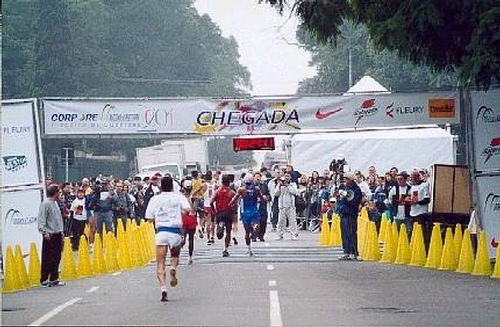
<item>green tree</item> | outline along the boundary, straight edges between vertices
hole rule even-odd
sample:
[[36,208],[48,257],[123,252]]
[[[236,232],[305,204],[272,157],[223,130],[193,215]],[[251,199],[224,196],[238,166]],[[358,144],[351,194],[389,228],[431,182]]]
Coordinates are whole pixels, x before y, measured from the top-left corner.
[[341,33],[341,26],[345,20],[366,25],[371,39],[377,48],[395,51],[399,57],[407,59],[413,63],[425,65],[438,71],[457,72],[463,85],[473,84],[486,90],[491,83],[500,80],[500,7],[496,0],[429,0],[425,1],[415,0],[402,1],[382,0],[378,1],[348,0],[265,0],[282,12],[285,7],[292,3],[292,10],[309,30],[322,42],[336,42]]
[[366,26],[345,22],[340,28],[341,34],[337,40],[336,44],[330,43],[318,43],[317,39],[312,36],[305,27],[301,26],[297,32],[299,42],[313,54],[311,63],[317,67],[318,75],[300,82],[299,93],[321,93],[344,92],[348,89],[349,73],[348,57],[351,50],[353,81],[358,80],[365,75],[371,76],[393,91],[399,91],[432,87],[456,86],[456,75],[449,73],[435,73],[430,68],[420,65],[416,65],[405,59],[401,59],[394,51],[376,49],[370,39]]

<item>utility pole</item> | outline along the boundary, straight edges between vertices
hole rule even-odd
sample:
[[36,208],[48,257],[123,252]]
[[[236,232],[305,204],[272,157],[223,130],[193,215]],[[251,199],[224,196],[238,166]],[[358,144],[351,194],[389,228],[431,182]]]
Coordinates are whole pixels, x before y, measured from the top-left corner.
[[352,81],[352,52],[350,47],[349,46],[348,59],[349,77],[349,89],[351,88],[353,84]]
[[65,151],[65,182],[68,182],[69,180],[69,151],[73,148],[66,147],[61,148]]

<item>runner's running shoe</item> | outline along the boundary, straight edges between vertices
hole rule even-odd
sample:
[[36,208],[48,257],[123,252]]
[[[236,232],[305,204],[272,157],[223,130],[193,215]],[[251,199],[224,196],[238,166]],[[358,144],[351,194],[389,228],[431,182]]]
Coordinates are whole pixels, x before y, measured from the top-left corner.
[[159,301],[163,302],[167,302],[168,301],[167,296],[167,291],[162,291],[161,294],[161,300]]
[[223,250],[222,257],[229,257],[229,253],[226,249],[224,252]]
[[236,238],[234,236],[233,239],[234,245],[238,245],[238,242]]
[[178,280],[176,276],[176,269],[170,269],[170,278],[171,276],[170,284],[173,288],[174,287],[178,284]]

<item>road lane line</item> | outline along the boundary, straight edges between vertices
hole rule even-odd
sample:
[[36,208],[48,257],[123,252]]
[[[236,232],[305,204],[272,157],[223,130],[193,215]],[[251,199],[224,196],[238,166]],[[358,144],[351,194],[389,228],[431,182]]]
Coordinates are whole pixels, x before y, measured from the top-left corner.
[[272,287],[276,286],[277,284],[276,280],[269,280],[269,286]]
[[92,287],[88,290],[85,292],[90,293],[97,291],[100,287],[98,286],[93,286],[95,287]]
[[116,272],[111,274],[113,275],[111,276],[117,276],[121,274],[123,272]]
[[271,270],[269,271],[274,270],[274,266],[269,264],[268,266],[267,264],[267,270]]
[[272,290],[271,292],[270,290],[270,326],[273,327],[282,327],[283,325],[280,311],[280,307],[278,293],[276,290]]
[[83,299],[81,298],[75,298],[71,300],[70,300],[65,303],[60,305],[53,309],[43,316],[32,323],[27,326],[39,326],[58,314],[66,308],[72,305],[81,300]]

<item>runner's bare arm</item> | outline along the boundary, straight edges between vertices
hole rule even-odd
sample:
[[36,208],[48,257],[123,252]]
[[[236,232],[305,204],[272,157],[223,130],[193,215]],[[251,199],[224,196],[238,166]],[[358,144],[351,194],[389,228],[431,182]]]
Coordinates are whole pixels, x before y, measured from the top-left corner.
[[242,191],[242,188],[239,188],[236,193],[233,197],[229,203],[229,206],[232,207],[236,202],[242,194],[241,195]]

